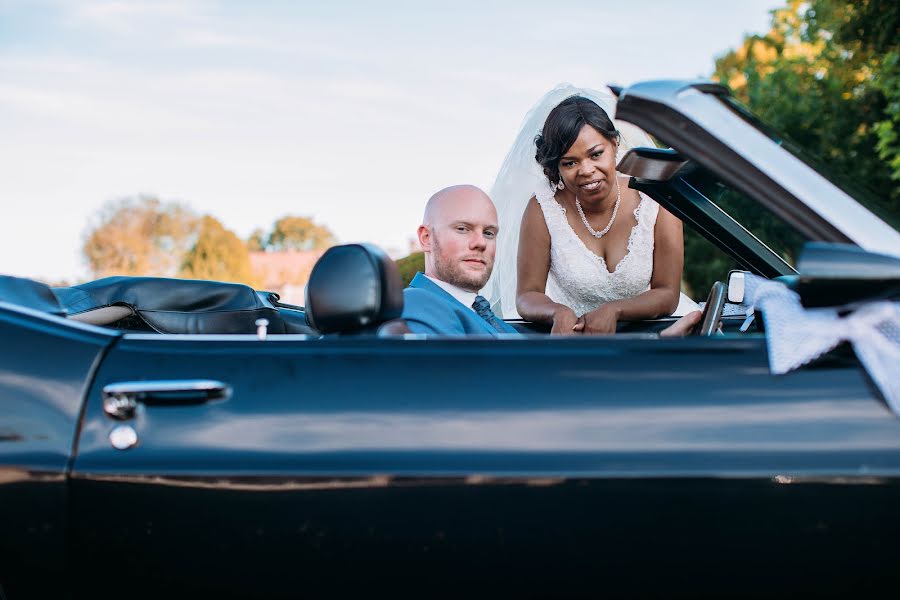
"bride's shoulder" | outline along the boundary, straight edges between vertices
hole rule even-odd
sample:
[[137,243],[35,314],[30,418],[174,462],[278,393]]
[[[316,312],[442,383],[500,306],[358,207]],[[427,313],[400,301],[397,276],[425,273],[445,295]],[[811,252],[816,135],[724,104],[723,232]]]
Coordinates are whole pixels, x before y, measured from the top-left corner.
[[542,181],[534,190],[533,198],[536,199],[539,203],[544,204],[554,200],[557,191],[555,186],[551,186],[546,181]]
[[529,200],[526,209],[540,215],[542,219],[554,219],[558,214],[565,215],[566,211],[563,203],[564,199],[559,198],[554,194],[543,194],[539,189]]
[[618,183],[622,207],[631,210],[636,210],[639,206],[646,196],[637,190],[629,186],[630,177],[618,175]]
[[636,210],[642,204],[653,205],[657,202],[643,192],[633,188],[629,185],[631,178],[630,176],[618,174],[618,182],[621,192],[621,197],[625,204]]
[[525,208],[522,218],[521,226],[523,229],[538,230],[542,232],[547,232],[547,227],[543,208],[537,197],[533,195],[529,200]]
[[542,211],[539,200],[536,195],[532,195],[527,202],[525,208],[523,215],[523,220],[530,218],[534,215],[540,214]]
[[633,209],[634,214],[637,221],[644,224],[648,228],[653,229],[658,220],[659,215],[661,211],[661,206],[651,197],[643,192],[636,190],[631,190],[634,192]]

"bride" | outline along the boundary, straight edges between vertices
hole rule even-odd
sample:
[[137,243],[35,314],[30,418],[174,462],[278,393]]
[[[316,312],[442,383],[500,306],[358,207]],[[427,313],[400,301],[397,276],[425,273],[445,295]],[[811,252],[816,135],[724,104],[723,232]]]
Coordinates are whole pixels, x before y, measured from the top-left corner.
[[[628,187],[628,177],[619,175],[614,168],[630,147],[655,145],[644,132],[625,122],[614,123],[608,115],[614,113],[615,103],[611,94],[561,85],[548,92],[528,114],[490,192],[499,213],[501,237],[498,243],[496,268],[484,291],[496,311],[508,318],[517,316],[550,324],[554,333],[615,333],[616,321],[653,318],[672,314],[679,306],[683,251],[681,222],[648,197]],[[682,309],[696,308],[687,297]]]

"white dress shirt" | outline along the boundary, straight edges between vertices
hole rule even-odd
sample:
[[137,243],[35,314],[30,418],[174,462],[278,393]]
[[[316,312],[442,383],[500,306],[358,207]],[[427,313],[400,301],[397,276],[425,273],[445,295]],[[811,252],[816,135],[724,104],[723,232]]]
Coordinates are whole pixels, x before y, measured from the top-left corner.
[[450,294],[466,307],[475,312],[472,307],[478,294],[473,292],[468,291],[448,283],[423,274],[427,278]]

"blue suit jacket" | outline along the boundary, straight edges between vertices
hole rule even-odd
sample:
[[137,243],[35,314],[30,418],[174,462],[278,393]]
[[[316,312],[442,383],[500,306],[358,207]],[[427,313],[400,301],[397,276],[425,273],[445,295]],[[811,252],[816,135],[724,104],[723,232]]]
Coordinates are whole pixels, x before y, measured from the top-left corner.
[[414,333],[449,335],[459,335],[476,334],[497,336],[498,332],[470,308],[465,306],[450,294],[427,278],[420,272],[414,277],[409,287],[404,290],[404,306],[402,317]]

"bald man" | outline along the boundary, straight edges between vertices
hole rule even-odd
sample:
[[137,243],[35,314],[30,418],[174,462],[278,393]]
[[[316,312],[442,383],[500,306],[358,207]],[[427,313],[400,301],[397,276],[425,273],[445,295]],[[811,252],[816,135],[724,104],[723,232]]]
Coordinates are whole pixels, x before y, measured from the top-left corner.
[[490,198],[478,187],[467,185],[458,185],[441,190],[432,196],[427,203],[423,223],[417,230],[418,240],[425,253],[425,273],[418,273],[404,293],[403,317],[413,332],[446,335],[482,334],[486,335],[517,334],[516,330],[492,313],[489,304],[479,293],[490,276],[494,262],[498,224],[496,210]]

